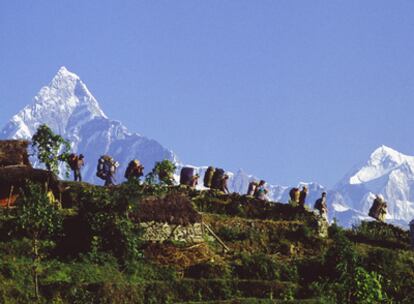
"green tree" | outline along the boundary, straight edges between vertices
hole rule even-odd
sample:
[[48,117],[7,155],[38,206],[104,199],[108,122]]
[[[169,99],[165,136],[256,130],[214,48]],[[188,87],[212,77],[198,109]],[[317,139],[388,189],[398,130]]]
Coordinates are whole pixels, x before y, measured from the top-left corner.
[[385,298],[385,294],[382,289],[381,280],[381,276],[373,272],[369,272],[360,266],[360,261],[352,243],[346,236],[343,230],[337,230],[332,237],[334,243],[325,255],[325,267],[328,273],[328,281],[323,285],[325,289],[324,293],[332,295],[337,303],[362,304],[375,303],[379,303]]
[[164,160],[160,162],[156,162],[156,163],[153,169],[146,177],[146,182],[150,184],[156,183],[155,182],[157,178],[161,184],[168,185],[173,185],[174,183],[174,173],[176,169],[176,167],[174,163],[169,160]]
[[54,173],[58,175],[59,173],[59,161],[65,161],[67,170],[66,169],[66,174],[68,174],[69,170],[68,160],[69,156],[70,146],[69,142],[59,135],[54,133],[46,124],[41,124],[38,128],[36,132],[32,138],[32,146],[34,150],[37,155],[38,160],[45,165],[47,170]]
[[17,206],[17,216],[16,218],[18,227],[31,239],[32,243],[33,263],[32,262],[33,272],[33,277],[36,299],[39,295],[38,288],[38,269],[40,262],[39,245],[39,241],[44,240],[52,236],[62,229],[62,225],[63,219],[58,209],[57,205],[52,202],[51,195],[47,189],[47,184],[44,190],[41,185],[27,182],[26,186],[21,191],[21,199]]
[[138,225],[130,219],[129,213],[132,212],[138,208],[138,203],[142,195],[142,188],[137,181],[131,181],[122,185],[115,191],[105,188],[92,188],[84,192],[80,200],[79,213],[89,229],[86,233],[90,234],[95,244],[96,252],[104,252],[112,254],[122,264],[135,259],[140,255],[139,248],[141,231]]

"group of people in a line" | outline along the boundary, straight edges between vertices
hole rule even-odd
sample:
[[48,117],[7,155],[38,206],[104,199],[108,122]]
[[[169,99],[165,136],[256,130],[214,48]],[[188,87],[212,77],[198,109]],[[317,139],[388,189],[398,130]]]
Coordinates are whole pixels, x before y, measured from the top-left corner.
[[[230,193],[228,186],[229,175],[225,173],[223,169],[219,168],[215,168],[210,165],[205,172],[203,182],[203,186],[206,188],[215,189],[223,192],[227,194]],[[198,173],[195,173],[195,168],[191,167],[182,167],[180,175],[180,185],[190,186],[191,188],[195,189],[199,182],[200,177]]]
[[[105,181],[104,186],[111,186],[115,185],[116,181],[115,177],[118,166],[119,168],[119,163],[112,158],[112,157],[108,155],[104,155],[99,158],[96,172],[96,176]],[[82,154],[78,155],[74,154],[70,154],[68,158],[68,163],[74,175],[74,181],[82,181],[81,169],[85,164],[84,157]],[[139,180],[142,175],[143,177],[144,167],[139,160],[132,160],[128,165],[124,174],[125,178],[129,180],[134,178]]]
[[[289,191],[289,204],[295,207],[299,207],[305,209],[305,205],[309,190],[305,184],[302,188],[303,189],[295,188],[297,187],[293,188]],[[327,220],[328,220],[328,215],[327,198],[327,194],[326,192],[322,192],[321,197],[316,200],[314,204],[314,209],[318,212],[320,216]]]
[[[229,176],[222,168],[207,167],[204,177],[203,184],[205,188],[215,189],[227,194],[230,193],[228,186]],[[116,171],[120,164],[111,157],[107,155],[103,155],[98,159],[97,171],[96,175],[105,181],[105,186],[110,186],[115,185],[115,181]],[[294,187],[289,192],[289,204],[295,207],[305,208],[306,199],[309,191],[305,184],[301,189]],[[368,215],[379,221],[384,222],[386,213],[387,204],[381,195],[376,195]],[[266,187],[266,183],[263,179],[259,181],[251,181],[248,186],[247,195],[262,200],[268,200],[267,195],[269,191]],[[198,184],[200,176],[196,173],[194,168],[188,167],[182,167],[180,177],[180,184],[195,188]],[[85,164],[83,155],[70,154],[68,158],[68,163],[74,175],[74,181],[82,181],[81,169]],[[125,171],[124,177],[128,180],[134,179],[139,180],[144,174],[144,167],[139,160],[131,160]],[[327,193],[323,192],[320,198],[315,201],[314,208],[322,218],[328,219]]]
[[260,182],[255,181],[251,181],[248,186],[247,195],[262,200],[268,200],[267,195],[268,191],[266,187],[265,188],[266,182],[263,180],[258,181]]

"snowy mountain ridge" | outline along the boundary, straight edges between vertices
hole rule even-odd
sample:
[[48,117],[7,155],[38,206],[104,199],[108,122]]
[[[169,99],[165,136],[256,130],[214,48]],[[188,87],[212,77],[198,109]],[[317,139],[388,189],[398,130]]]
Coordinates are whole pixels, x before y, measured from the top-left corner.
[[[73,152],[84,153],[86,160],[83,176],[85,181],[101,184],[101,180],[96,177],[96,163],[101,154],[109,154],[121,164],[117,176],[117,182],[123,182],[123,173],[128,162],[133,159],[139,159],[144,164],[146,173],[153,168],[155,162],[165,159],[173,160],[180,168],[184,166],[173,152],[156,141],[136,133],[131,132],[120,122],[109,119],[102,110],[97,101],[79,77],[62,66],[50,83],[42,88],[34,98],[33,103],[27,106],[15,115],[11,119],[0,132],[0,139],[30,139],[39,125],[45,123],[55,132],[61,135],[71,142]],[[405,226],[414,216],[414,156],[405,155],[387,146],[380,146],[371,154],[366,163],[356,168],[348,174],[332,189],[327,189],[317,183],[299,183],[294,187],[308,186],[309,190],[307,203],[310,208],[323,191],[328,191],[328,203],[330,219],[336,218],[343,226],[349,226],[358,221],[368,219],[367,214],[375,194],[383,194],[388,204],[387,221]],[[259,179],[239,169],[236,173],[228,172],[230,177],[229,186],[230,190],[244,194],[250,181]],[[268,185],[268,197],[274,201],[287,202],[290,186]],[[202,178],[207,167],[194,167]]]
[[389,173],[394,170],[398,167],[404,164],[411,166],[414,164],[414,158],[403,154],[389,147],[383,145],[375,150],[371,155],[366,165],[359,170],[356,174],[350,177],[349,182],[351,184],[360,184],[372,181],[384,175]]
[[0,138],[11,139],[30,139],[40,124],[46,124],[55,132],[69,140],[73,152],[83,153],[87,161],[84,170],[84,180],[95,183],[102,183],[95,175],[96,171],[96,162],[101,155],[110,154],[122,164],[116,177],[120,182],[126,166],[131,159],[139,158],[147,169],[151,169],[156,161],[167,159],[177,161],[175,154],[162,146],[154,140],[149,139],[137,133],[131,133],[120,122],[109,119],[101,109],[98,103],[86,86],[76,74],[68,71],[65,67],[61,67],[50,83],[42,88],[34,98],[33,103],[27,106],[12,118],[0,132]]

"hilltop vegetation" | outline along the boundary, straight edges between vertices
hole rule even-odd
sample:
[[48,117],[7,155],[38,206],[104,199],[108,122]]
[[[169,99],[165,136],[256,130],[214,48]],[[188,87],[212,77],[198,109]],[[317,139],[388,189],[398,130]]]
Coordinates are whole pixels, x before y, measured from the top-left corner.
[[[285,204],[264,202],[236,194],[226,195],[211,191],[198,191],[176,186],[141,185],[134,181],[112,188],[104,188],[83,183],[63,182],[62,209],[57,209],[63,220],[62,225],[56,224],[56,229],[39,240],[39,259],[35,261],[39,284],[39,303],[280,303],[414,303],[414,255],[409,246],[408,232],[390,225],[373,222],[365,222],[351,230],[344,230],[334,225],[329,228],[329,236],[323,238],[316,215]],[[32,242],[28,232],[18,219],[22,206],[14,209],[1,208],[0,233],[0,303],[32,303],[34,296]],[[171,240],[160,242],[143,241],[144,232],[139,222],[152,220],[173,224],[189,225],[202,221],[208,225],[226,245],[226,250],[209,232],[205,233],[204,242],[193,244]],[[152,203],[156,211],[151,218],[148,214]]]
[[[158,162],[143,184],[134,179],[117,186],[102,187],[79,182],[67,182],[58,180],[53,172],[58,172],[58,161],[67,159],[67,146],[63,140],[48,131],[41,139],[34,142],[48,171],[30,168],[25,150],[26,144],[5,142],[8,150],[13,147],[20,151],[21,158],[0,167],[0,190],[3,206],[0,210],[0,303],[169,303],[414,303],[414,254],[410,247],[409,233],[394,226],[376,222],[364,222],[350,230],[345,230],[334,224],[329,227],[324,219],[308,209],[285,204],[265,201],[238,194],[224,194],[218,190],[199,191],[186,186],[172,186],[173,164],[168,161]],[[59,154],[63,147],[66,153]]]

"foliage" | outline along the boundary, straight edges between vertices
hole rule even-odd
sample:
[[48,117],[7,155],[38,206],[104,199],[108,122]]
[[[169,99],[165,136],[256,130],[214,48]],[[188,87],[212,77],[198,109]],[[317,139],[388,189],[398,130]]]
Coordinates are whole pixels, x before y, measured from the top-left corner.
[[70,147],[69,142],[59,135],[56,134],[45,124],[39,126],[36,132],[32,138],[32,148],[36,151],[38,160],[45,165],[47,170],[59,175],[59,161],[65,161],[67,170],[66,174],[68,174],[69,167],[68,162]]
[[205,278],[203,279],[207,279],[230,278],[230,269],[227,264],[222,262],[220,263],[208,261],[208,262],[203,263],[192,266],[187,269],[185,273],[186,277],[198,279]]
[[373,248],[366,253],[363,258],[363,267],[369,271],[378,273],[382,278],[381,283],[384,291],[388,297],[398,302],[401,302],[411,296],[414,297],[414,287],[412,283],[414,280],[414,257],[410,251],[398,251],[394,249],[382,248]]
[[136,201],[135,195],[139,196],[139,190],[134,190],[129,187],[131,185],[127,185],[118,191],[106,188],[92,188],[86,191],[81,198],[81,203],[79,209],[80,215],[90,231],[86,231],[91,235],[91,249],[96,248],[95,251],[103,251],[111,253],[121,261],[127,261],[135,258],[139,256],[139,244],[140,228],[129,219],[129,213],[139,206]]
[[156,183],[157,178],[161,185],[168,185],[170,186],[174,184],[174,175],[176,168],[175,164],[169,160],[168,161],[167,159],[160,162],[156,162],[155,166],[151,172],[147,174],[146,179],[146,183],[148,184],[152,184]]
[[383,300],[384,296],[382,289],[381,281],[382,277],[374,272],[367,272],[363,267],[356,267],[354,275],[354,280],[351,289],[352,290],[351,301],[353,303],[363,304],[378,303]]
[[325,296],[328,295],[340,303],[376,303],[380,302],[384,299],[385,295],[382,288],[381,280],[381,276],[374,272],[367,272],[361,265],[361,261],[353,245],[341,230],[336,230],[333,238],[334,242],[326,254],[325,259],[326,281],[322,281],[320,292],[324,292]]
[[42,239],[51,236],[60,231],[62,224],[62,217],[57,206],[51,202],[47,193],[42,187],[41,185],[28,182],[25,188],[22,189],[22,198],[17,205],[17,224],[31,239]]
[[250,255],[246,254],[242,254],[237,258],[233,264],[233,270],[234,274],[241,279],[251,279],[274,280],[279,279],[280,276],[278,264],[274,261],[268,256],[262,253],[257,254],[252,254]]
[[38,274],[41,255],[39,253],[39,247],[38,240],[51,237],[62,228],[62,218],[56,205],[51,202],[46,189],[42,189],[41,185],[28,182],[21,192],[22,198],[17,207],[17,216],[16,218],[17,224],[32,240],[33,261],[32,266],[33,270],[34,288],[35,297],[39,298],[38,283]]
[[223,241],[240,241],[245,240],[249,238],[249,232],[251,231],[246,231],[246,229],[242,229],[238,226],[233,227],[231,226],[228,227],[224,226],[225,227],[221,227],[217,234]]
[[359,225],[352,227],[352,230],[347,232],[347,236],[353,240],[357,240],[363,242],[390,248],[410,249],[410,239],[408,231],[403,230],[400,228],[388,224],[375,221],[368,222],[363,220]]
[[[333,224],[329,230],[330,239],[322,239],[315,235],[312,224],[312,214],[296,210],[290,206],[263,202],[237,195],[222,195],[217,193],[191,191],[178,187],[166,187],[162,185],[140,185],[134,180],[109,189],[85,184],[63,183],[70,188],[67,192],[77,192],[72,198],[74,210],[65,213],[64,232],[60,240],[55,238],[57,229],[41,233],[43,241],[38,243],[39,254],[49,252],[36,262],[39,275],[40,303],[114,303],[172,303],[192,301],[202,303],[413,303],[414,255],[411,251],[399,249],[388,249],[390,243],[380,242],[382,238],[395,243],[407,235],[392,226],[366,226],[349,231]],[[165,203],[174,199],[173,213],[165,212],[162,218],[175,217],[174,222],[183,218],[176,212],[185,200],[189,202],[190,197],[197,206],[204,202],[205,208],[221,214],[203,214],[203,218],[231,249],[230,253],[222,254],[206,244],[204,250],[212,250],[208,258],[176,270],[176,265],[162,266],[148,254],[148,244],[144,247],[139,241],[140,231],[135,215],[140,212],[146,213],[154,210],[142,207],[146,201],[153,199]],[[0,303],[32,303],[32,258],[30,254],[32,241],[21,236],[30,236],[29,232],[15,229],[23,205],[19,205],[8,214],[0,214],[0,293]],[[75,247],[82,241],[88,245],[68,256],[56,254],[57,250],[50,251],[55,240],[58,244],[67,243],[69,247]],[[167,251],[178,250],[188,256],[187,248],[204,248],[200,245],[179,247],[183,244],[173,242],[157,244]],[[228,214],[237,214],[241,217],[235,217]]]

